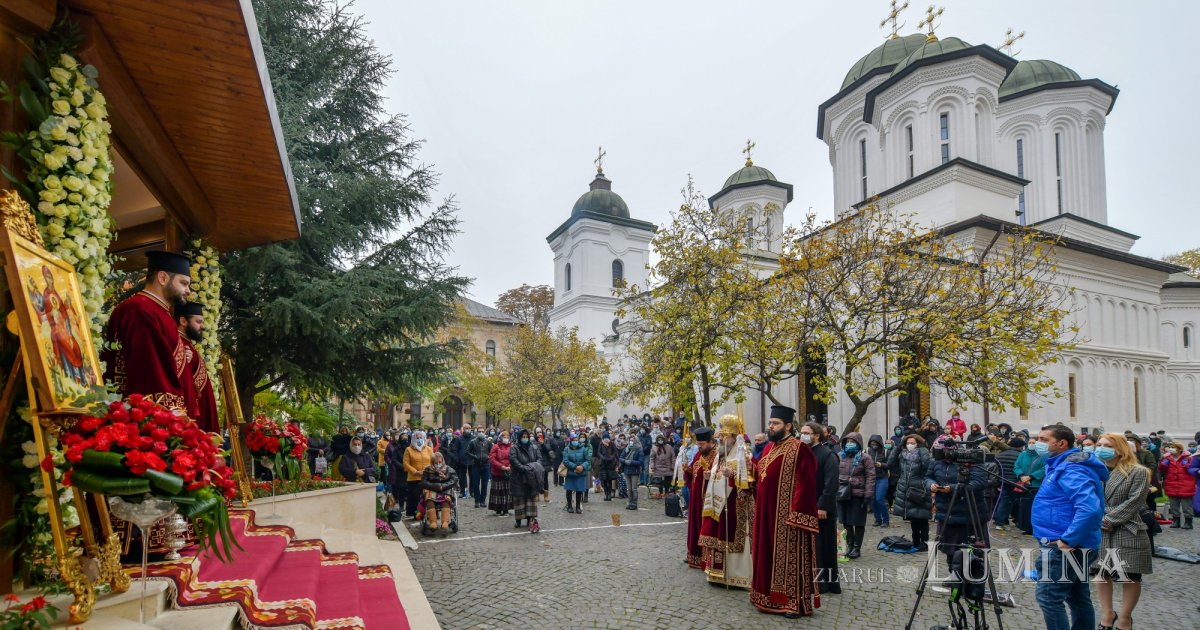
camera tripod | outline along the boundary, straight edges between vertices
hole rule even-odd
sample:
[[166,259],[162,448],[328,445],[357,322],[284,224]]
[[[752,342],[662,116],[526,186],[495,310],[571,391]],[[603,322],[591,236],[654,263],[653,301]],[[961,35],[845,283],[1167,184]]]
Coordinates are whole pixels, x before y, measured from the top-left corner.
[[[958,468],[958,481],[954,486],[946,511],[948,520],[957,502],[965,499],[972,533],[966,544],[960,545],[964,552],[962,578],[965,583],[970,572],[970,556],[974,551],[976,542],[983,542],[983,566],[986,577],[986,585],[991,597],[998,630],[1004,629],[1000,602],[990,564],[990,547],[986,533],[986,525],[981,521],[975,494],[967,489],[971,468],[960,464]],[[928,582],[929,574],[939,554],[942,536],[939,532],[922,572],[916,591],[917,595],[905,630],[911,630]],[[969,629],[967,612],[964,608],[961,593],[952,593],[948,605],[951,616],[951,629],[964,630]],[[989,630],[983,597],[967,600],[967,607],[972,612],[974,630]]]

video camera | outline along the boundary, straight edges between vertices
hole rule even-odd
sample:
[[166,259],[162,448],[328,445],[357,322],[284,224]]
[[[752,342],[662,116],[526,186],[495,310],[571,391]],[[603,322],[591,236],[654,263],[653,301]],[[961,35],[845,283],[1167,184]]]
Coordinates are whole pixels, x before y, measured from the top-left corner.
[[977,445],[987,439],[986,437],[971,441],[942,440],[942,448],[932,448],[932,457],[936,460],[942,460],[957,464],[969,465],[980,464],[990,461],[995,461],[995,456]]

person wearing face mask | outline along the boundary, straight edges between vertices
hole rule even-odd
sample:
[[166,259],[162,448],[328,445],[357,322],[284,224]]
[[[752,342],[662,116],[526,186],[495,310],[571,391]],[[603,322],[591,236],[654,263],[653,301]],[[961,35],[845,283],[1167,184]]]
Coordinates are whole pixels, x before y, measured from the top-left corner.
[[535,533],[539,532],[537,498],[544,490],[544,478],[539,447],[531,438],[528,430],[520,427],[517,431],[517,443],[509,450],[509,461],[512,470],[509,478],[515,524],[513,528],[520,528],[524,519],[530,532]]
[[[1109,477],[1109,470],[1095,455],[1084,453],[1073,447],[1075,436],[1069,427],[1059,424],[1044,427],[1033,446],[1046,461],[1046,473],[1033,504],[1032,524],[1042,552],[1036,594],[1047,630],[1067,630],[1071,628],[1091,628],[1096,626],[1095,613],[1090,596],[1088,566],[1096,559],[1101,541],[1100,530],[1104,513],[1104,485]],[[1068,619],[1067,609],[1075,622]]]
[[1034,443],[1029,443],[1024,451],[1019,454],[1013,466],[1014,475],[1018,486],[1012,490],[1019,498],[1017,505],[1016,519],[1019,529],[1027,535],[1032,535],[1033,529],[1031,517],[1034,502],[1046,473],[1046,461],[1035,448]]
[[620,454],[621,464],[621,471],[627,491],[628,502],[626,508],[628,510],[636,510],[639,496],[639,482],[642,474],[647,468],[645,464],[645,456],[642,451],[641,441],[635,436],[629,439],[627,444]]
[[617,489],[617,480],[619,476],[620,457],[620,451],[610,438],[604,436],[600,441],[598,450],[594,456],[598,463],[596,478],[600,483],[604,493],[604,501],[612,501]]
[[[888,452],[881,435],[872,435],[868,441],[868,454],[874,463],[875,473],[875,483],[872,492],[871,503],[875,527],[890,527],[890,518],[887,500],[889,481],[889,470],[887,466]],[[886,445],[890,447],[890,442]]]
[[1156,499],[1159,495],[1162,487],[1159,471],[1158,460],[1145,446],[1141,439],[1134,433],[1127,431],[1125,435],[1128,444],[1134,452],[1139,464],[1147,468],[1151,473],[1150,487],[1145,499],[1148,510],[1157,512],[1157,506]]
[[[1149,489],[1150,471],[1137,463],[1136,456],[1123,435],[1105,434],[1098,438],[1094,454],[1109,470],[1109,477],[1104,486],[1104,512],[1101,524],[1101,558],[1110,553],[1116,553],[1122,564],[1120,572],[1109,566],[1102,567],[1098,577],[1097,588],[1101,609],[1098,628],[1105,630],[1128,630],[1132,628],[1132,613],[1140,596],[1142,576],[1152,572],[1152,546],[1146,523],[1140,514],[1144,509],[1143,498]],[[1114,611],[1113,596],[1114,584],[1117,580],[1122,583],[1121,609],[1119,613]]]
[[659,493],[656,498],[664,497],[671,485],[671,481],[674,465],[675,453],[673,448],[667,441],[665,436],[659,434],[655,439],[651,452],[649,465],[652,484],[657,488]]
[[[1013,489],[1018,481],[1015,471],[1015,463],[1021,453],[1025,451],[1026,443],[1021,437],[1014,437],[1006,446],[1006,448],[996,453],[996,463],[1003,480],[999,488],[999,495],[995,511],[993,515],[994,529],[1000,532],[1005,532],[1010,520],[1010,516],[1015,514],[1014,508],[1020,499],[1020,495],[1014,494]],[[999,428],[991,437],[992,441],[999,438]]]
[[1171,528],[1193,529],[1193,499],[1196,492],[1196,479],[1189,471],[1192,461],[1192,454],[1185,451],[1179,442],[1170,442],[1163,445],[1164,456],[1159,464],[1159,471],[1168,500],[1172,523]]
[[500,515],[507,515],[512,508],[512,498],[510,494],[510,482],[511,462],[510,458],[512,446],[508,431],[501,431],[499,442],[492,445],[489,455],[489,459],[491,475],[491,486],[488,498],[488,508]]
[[613,442],[618,454],[617,470],[616,493],[615,498],[622,499],[628,499],[628,490],[627,477],[623,474],[622,457],[623,453],[631,442],[637,442],[636,435],[630,438],[619,432]]
[[839,461],[835,452],[824,443],[824,427],[811,419],[800,427],[799,441],[810,446],[816,463],[812,484],[816,497],[818,528],[816,539],[815,563],[819,573],[817,584],[820,593],[841,594],[837,563],[837,503],[838,473]]
[[350,441],[349,452],[339,461],[339,472],[345,480],[367,483],[375,483],[375,458],[365,452],[361,440],[354,438]]
[[434,451],[428,441],[425,431],[417,431],[412,434],[412,438],[408,448],[404,449],[403,465],[407,480],[406,514],[410,519],[415,520],[421,493],[420,481],[424,470],[431,464]]
[[562,465],[566,468],[566,475],[564,486],[566,493],[566,509],[568,513],[577,513],[582,514],[582,500],[587,488],[591,459],[581,437],[577,434],[571,432],[568,446],[564,449]]
[[350,428],[343,426],[338,429],[338,434],[332,438],[330,448],[333,460],[343,456],[349,452],[349,447],[352,437],[350,433]]
[[931,459],[930,453],[925,447],[924,439],[919,435],[915,433],[905,436],[903,449],[894,449],[889,458],[889,466],[897,479],[896,492],[893,503],[892,514],[910,522],[912,543],[921,553],[928,550],[927,544],[929,536],[929,521],[932,517],[931,496],[925,485],[925,478]]
[[854,559],[860,556],[869,504],[875,493],[876,468],[874,461],[870,454],[864,451],[861,434],[853,431],[842,438],[841,459],[839,463],[839,479],[838,502],[839,521],[847,531],[847,558]]

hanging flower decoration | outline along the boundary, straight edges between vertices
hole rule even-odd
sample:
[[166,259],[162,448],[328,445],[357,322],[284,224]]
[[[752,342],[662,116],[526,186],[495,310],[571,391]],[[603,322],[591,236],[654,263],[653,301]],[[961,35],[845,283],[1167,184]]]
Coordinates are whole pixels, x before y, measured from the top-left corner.
[[297,478],[301,462],[305,459],[308,442],[306,437],[297,425],[291,422],[281,424],[274,419],[263,415],[257,415],[247,429],[246,446],[252,456],[272,462],[276,471],[282,471],[287,480]]
[[194,522],[200,547],[210,549],[220,558],[229,559],[232,537],[226,504],[236,493],[233,471],[225,465],[219,447],[221,436],[204,432],[191,419],[181,416],[135,393],[125,401],[112,402],[101,416],[82,416],[61,438],[69,468],[62,482],[84,491],[109,495],[141,496],[147,493],[171,500],[179,506],[180,513]]
[[82,64],[65,52],[44,59],[31,55],[23,65],[25,80],[13,90],[4,89],[4,96],[17,99],[28,116],[32,129],[26,134],[6,133],[3,142],[16,150],[26,167],[25,182],[4,171],[33,208],[47,249],[74,267],[79,277],[83,308],[90,317],[93,338],[98,347],[103,338],[102,329],[107,316],[103,308],[107,280],[112,272],[112,261],[107,250],[114,237],[114,225],[108,213],[111,197],[112,162],[110,155],[110,127],[105,98],[98,88],[96,68]]
[[205,329],[199,349],[209,373],[210,380],[214,385],[214,394],[219,393],[219,364],[221,353],[218,326],[222,304],[220,299],[222,284],[219,251],[201,239],[197,238],[190,241],[190,247],[187,254],[192,259],[191,274],[191,294],[190,300],[201,304],[204,309]]

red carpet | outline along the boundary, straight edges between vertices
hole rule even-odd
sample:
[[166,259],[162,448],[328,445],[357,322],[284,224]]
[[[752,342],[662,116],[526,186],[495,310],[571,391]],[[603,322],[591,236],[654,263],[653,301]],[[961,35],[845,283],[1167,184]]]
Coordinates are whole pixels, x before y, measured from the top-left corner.
[[[180,608],[235,603],[240,607],[242,626],[249,627],[299,626],[323,630],[362,629],[408,630],[409,624],[396,592],[392,574],[386,565],[360,566],[354,553],[328,553],[321,540],[297,540],[292,529],[285,526],[262,526],[254,524],[252,510],[230,510],[232,529],[243,551],[234,551],[234,561],[226,565],[204,554],[197,557],[195,547],[181,551],[182,560],[151,563],[147,570],[149,577],[170,579],[175,604]],[[140,577],[139,566],[125,569],[133,577]]]

